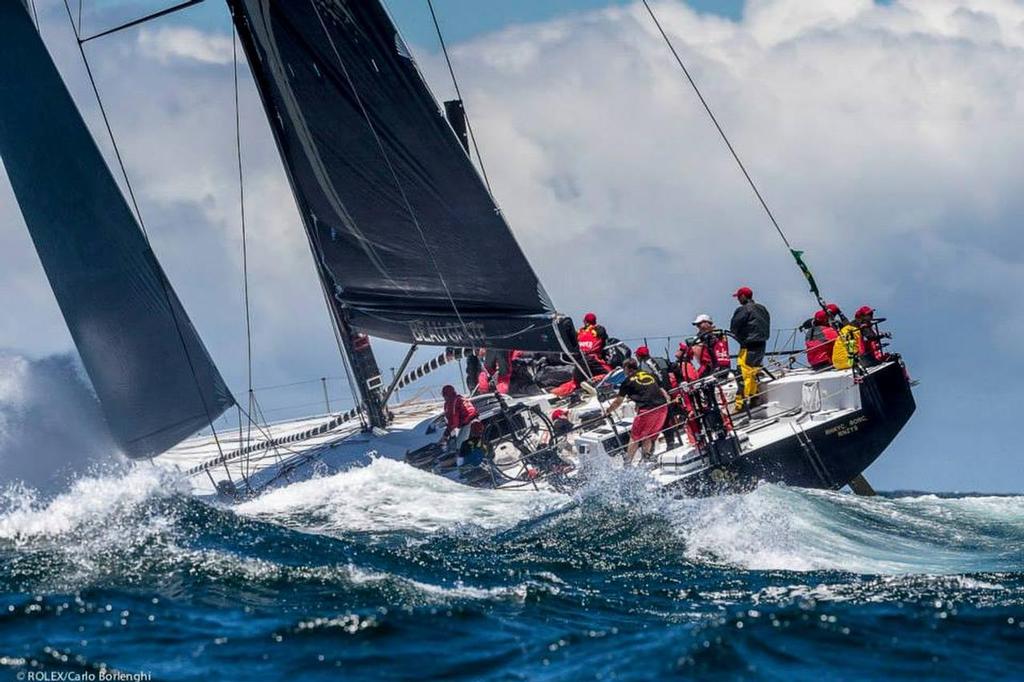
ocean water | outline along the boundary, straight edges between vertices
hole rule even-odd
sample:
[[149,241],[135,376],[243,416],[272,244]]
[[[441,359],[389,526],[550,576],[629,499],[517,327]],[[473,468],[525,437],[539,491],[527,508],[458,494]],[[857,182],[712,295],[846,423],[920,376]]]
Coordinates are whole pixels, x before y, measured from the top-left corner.
[[79,478],[68,491],[41,499],[23,486],[9,484],[0,497],[0,679],[96,679],[118,672],[144,679],[189,680],[445,679],[538,680],[697,678],[722,679],[1024,679],[1024,497],[963,497],[911,494],[868,499],[765,485],[748,494],[699,500],[677,499],[651,491],[639,472],[613,473],[571,496],[533,491],[499,492],[468,489],[396,462],[379,459],[366,468],[293,485],[239,506],[217,508],[193,500],[174,479],[150,466]]

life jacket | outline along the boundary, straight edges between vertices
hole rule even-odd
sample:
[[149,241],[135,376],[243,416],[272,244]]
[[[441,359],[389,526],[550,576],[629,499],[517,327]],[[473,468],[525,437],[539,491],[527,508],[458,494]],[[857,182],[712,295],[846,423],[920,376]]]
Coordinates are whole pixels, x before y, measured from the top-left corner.
[[851,368],[857,355],[861,337],[860,331],[855,325],[847,323],[839,330],[838,335],[833,347],[832,356],[832,364],[837,369],[847,369]]
[[578,330],[577,339],[579,348],[581,352],[587,355],[593,355],[598,357],[602,357],[604,352],[604,340],[597,334],[596,325],[586,325]]
[[699,369],[694,367],[690,362],[683,362],[678,365],[678,376],[682,382],[690,382],[695,381],[701,377]]
[[724,333],[716,336],[715,342],[713,347],[714,353],[714,358],[718,369],[729,368],[731,365],[731,361],[728,340]]
[[859,325],[860,336],[858,349],[859,355],[866,365],[875,365],[886,360],[887,356],[882,346],[880,337],[878,335],[873,324],[869,322]]
[[832,363],[835,341],[838,336],[837,332],[831,327],[814,325],[808,331],[806,337],[807,361],[812,368],[819,368],[824,367]]
[[700,376],[705,376],[731,367],[731,361],[728,340],[724,333],[707,332],[699,335],[698,342],[702,345],[701,354],[699,358],[699,366],[696,370]]

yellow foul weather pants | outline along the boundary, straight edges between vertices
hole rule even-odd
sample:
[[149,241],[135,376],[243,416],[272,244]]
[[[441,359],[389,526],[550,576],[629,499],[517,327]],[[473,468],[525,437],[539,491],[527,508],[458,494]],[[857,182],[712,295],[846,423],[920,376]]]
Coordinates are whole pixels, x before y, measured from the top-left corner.
[[757,394],[758,390],[758,385],[757,376],[761,366],[751,366],[747,364],[747,349],[744,348],[740,350],[737,361],[737,365],[741,376],[741,386],[742,390],[737,392],[735,403],[735,409],[738,411],[742,409],[747,400]]

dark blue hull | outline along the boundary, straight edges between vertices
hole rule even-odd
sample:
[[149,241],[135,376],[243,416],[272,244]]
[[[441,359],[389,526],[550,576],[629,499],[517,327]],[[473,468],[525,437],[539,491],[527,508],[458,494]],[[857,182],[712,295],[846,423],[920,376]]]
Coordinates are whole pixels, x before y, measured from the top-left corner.
[[867,375],[860,385],[861,409],[838,421],[831,421],[744,454],[733,461],[712,466],[682,480],[672,486],[687,495],[704,495],[749,489],[761,481],[816,489],[838,489],[848,484],[876,460],[908,421],[917,407],[902,362],[893,362]]

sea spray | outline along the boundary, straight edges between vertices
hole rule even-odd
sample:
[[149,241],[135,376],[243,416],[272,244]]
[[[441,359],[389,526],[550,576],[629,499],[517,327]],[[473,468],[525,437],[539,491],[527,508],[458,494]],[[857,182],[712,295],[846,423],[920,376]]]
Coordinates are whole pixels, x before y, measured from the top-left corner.
[[347,531],[426,533],[463,526],[497,529],[505,528],[560,506],[567,501],[565,496],[550,492],[527,490],[498,493],[492,490],[471,488],[393,460],[378,457],[368,465],[337,474],[298,483],[269,492],[235,508],[241,514],[319,533],[338,534]]
[[31,487],[41,496],[50,496],[66,488],[75,475],[101,467],[112,470],[122,466],[124,461],[110,437],[98,403],[75,358],[69,355],[57,355],[36,359],[10,352],[0,352],[0,484],[19,481]]
[[679,499],[658,491],[640,470],[611,471],[572,496],[530,491],[499,492],[469,489],[389,460],[375,460],[369,466],[289,486],[238,506],[208,506],[188,494],[182,480],[143,463],[123,474],[81,475],[64,494],[32,501],[32,489],[10,485],[0,507],[0,666],[53,670],[113,668],[148,672],[161,679],[255,678],[348,679],[410,678],[575,680],[582,675],[622,678],[703,674],[727,678],[811,679],[821,667],[844,661],[838,679],[1010,678],[1024,674],[1024,497],[946,497],[922,495],[867,499],[765,485],[749,494],[705,499]]

